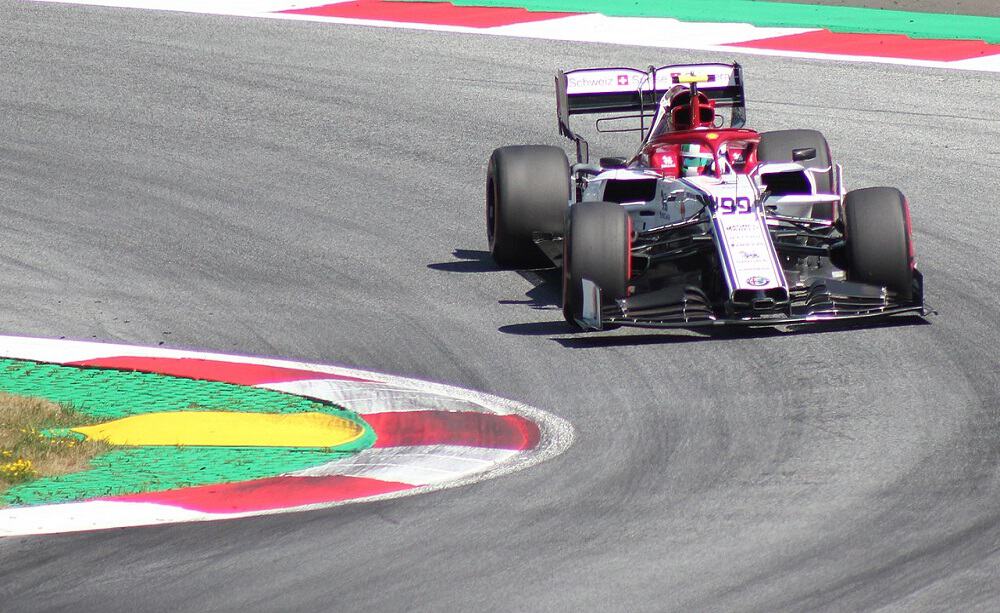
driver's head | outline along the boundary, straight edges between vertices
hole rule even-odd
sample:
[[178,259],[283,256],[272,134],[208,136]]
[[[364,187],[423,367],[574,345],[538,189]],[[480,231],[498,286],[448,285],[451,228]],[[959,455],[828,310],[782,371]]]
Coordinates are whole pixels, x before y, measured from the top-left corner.
[[708,174],[713,160],[713,155],[709,149],[699,144],[685,144],[681,146],[681,175],[687,177]]

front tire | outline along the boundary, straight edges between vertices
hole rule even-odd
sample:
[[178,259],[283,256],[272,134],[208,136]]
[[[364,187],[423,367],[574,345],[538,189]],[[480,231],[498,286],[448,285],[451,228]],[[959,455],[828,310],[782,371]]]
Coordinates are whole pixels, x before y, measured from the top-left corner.
[[875,187],[850,191],[846,196],[844,206],[848,280],[884,286],[894,291],[904,300],[911,299],[913,287],[913,253],[908,204],[904,196],[898,189],[887,187]]
[[487,235],[490,251],[497,265],[504,268],[533,268],[549,266],[549,262],[532,240],[533,232],[559,234],[563,232],[564,219],[570,196],[568,159],[564,151],[558,147],[535,145],[501,147],[495,150],[490,158],[487,176]]
[[577,320],[582,317],[583,305],[582,279],[587,279],[595,283],[601,290],[602,302],[608,304],[625,297],[630,273],[631,247],[631,229],[627,212],[618,203],[602,202],[584,202],[574,205],[570,209],[564,246],[563,303],[564,319],[574,327],[579,327]]

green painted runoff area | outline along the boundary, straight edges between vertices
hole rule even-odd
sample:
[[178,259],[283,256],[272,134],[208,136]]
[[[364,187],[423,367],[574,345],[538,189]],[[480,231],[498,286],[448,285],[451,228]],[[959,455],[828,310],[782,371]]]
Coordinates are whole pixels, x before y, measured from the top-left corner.
[[268,413],[322,412],[350,418],[352,414],[342,408],[290,394],[246,386],[121,370],[67,366],[12,359],[0,359],[0,392],[24,396],[41,397],[56,403],[69,405],[77,411],[96,418],[110,420],[151,412],[213,410]]
[[359,452],[375,443],[375,433],[361,417],[341,407],[290,394],[247,386],[120,370],[65,366],[10,359],[0,359],[0,392],[42,398],[70,406],[79,413],[102,420],[110,420],[146,413],[174,411],[228,411],[262,413],[323,412],[356,422],[365,429],[362,437],[350,443],[332,448],[199,447],[137,447],[117,448],[92,460],[90,469],[82,472],[40,479],[11,487],[0,498],[0,506],[52,503],[264,478],[323,464]]
[[[599,13],[610,16],[635,17],[658,17],[673,18],[684,21],[748,23],[758,26],[771,26],[805,28],[822,28],[838,32],[902,34],[917,38],[965,39],[982,40],[992,43],[1000,43],[1000,17],[993,17],[932,13],[852,7],[769,2],[756,0],[451,0],[452,4],[459,6],[502,7],[518,7],[533,11]],[[416,2],[428,0],[402,0]]]
[[161,491],[194,486],[237,482],[271,477],[316,466],[351,455],[357,451],[284,448],[170,447],[137,447],[117,449],[92,459],[90,470],[55,477],[43,478],[11,487],[0,498],[0,505],[30,505],[68,502],[102,497]]

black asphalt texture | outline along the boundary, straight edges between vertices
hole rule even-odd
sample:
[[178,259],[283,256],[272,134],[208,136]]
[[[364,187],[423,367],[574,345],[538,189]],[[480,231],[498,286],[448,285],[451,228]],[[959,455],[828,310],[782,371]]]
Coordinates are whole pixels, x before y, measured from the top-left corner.
[[[998,173],[997,74],[668,50],[5,1],[0,6],[0,332],[195,348],[350,365],[468,387],[526,402],[572,421],[578,440],[564,455],[520,473],[462,488],[378,503],[242,520],[0,540],[0,610],[6,611],[405,611],[694,611],[995,610],[1000,608],[1000,365]],[[869,327],[716,335],[630,331],[572,335],[561,321],[556,277],[495,270],[485,252],[484,175],[490,151],[503,144],[558,143],[551,76],[559,68],[735,60],[746,66],[750,124],[761,130],[800,127],[825,131],[850,187],[898,185],[911,201],[917,255],[937,317]],[[635,143],[624,139],[594,153],[627,154]]]

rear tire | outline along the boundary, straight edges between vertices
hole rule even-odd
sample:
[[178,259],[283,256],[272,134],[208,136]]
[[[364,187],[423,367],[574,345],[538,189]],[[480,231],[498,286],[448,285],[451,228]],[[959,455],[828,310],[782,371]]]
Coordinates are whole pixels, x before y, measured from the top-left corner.
[[[816,183],[817,193],[832,194],[834,189],[832,158],[828,143],[822,133],[815,130],[796,129],[766,132],[762,133],[757,152],[758,160],[762,162],[792,162],[792,152],[797,149],[814,148],[817,153],[814,159],[798,162],[807,168],[831,168],[828,173],[811,173]],[[813,217],[832,220],[834,211],[833,204],[818,204],[813,207]]]
[[506,268],[534,268],[552,265],[532,241],[533,232],[559,234],[563,232],[564,220],[570,197],[568,160],[564,151],[558,147],[534,145],[504,147],[495,150],[490,158],[487,176],[487,234],[490,251],[497,265]]
[[912,297],[913,277],[912,242],[907,201],[898,189],[887,187],[874,187],[850,191],[845,198],[845,224],[848,280],[884,286],[896,292],[906,301]]
[[584,202],[571,206],[568,218],[567,230],[564,244],[563,311],[566,321],[575,327],[579,327],[576,320],[582,316],[583,304],[582,279],[588,279],[600,287],[603,304],[610,304],[626,295],[631,255],[630,226],[627,213],[619,204],[607,202]]

